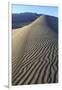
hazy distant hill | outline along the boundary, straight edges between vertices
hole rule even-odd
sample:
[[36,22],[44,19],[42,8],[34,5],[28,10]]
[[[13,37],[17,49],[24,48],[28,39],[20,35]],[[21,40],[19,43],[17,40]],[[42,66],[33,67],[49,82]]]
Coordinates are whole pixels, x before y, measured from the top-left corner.
[[40,14],[32,13],[22,13],[18,14],[12,14],[12,28],[18,28],[30,23],[40,16]]
[[50,16],[46,16],[46,19],[48,24],[54,31],[58,33],[58,18],[56,17]]

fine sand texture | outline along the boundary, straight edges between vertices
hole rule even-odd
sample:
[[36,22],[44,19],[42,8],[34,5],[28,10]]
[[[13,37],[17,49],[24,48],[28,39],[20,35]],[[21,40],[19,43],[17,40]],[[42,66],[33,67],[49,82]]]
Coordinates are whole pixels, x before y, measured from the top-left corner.
[[57,33],[52,30],[47,23],[46,18],[46,16],[41,16],[38,18],[30,24],[21,28],[13,30],[12,31],[12,85],[20,85],[37,84],[54,83],[56,83],[58,82],[58,37]]

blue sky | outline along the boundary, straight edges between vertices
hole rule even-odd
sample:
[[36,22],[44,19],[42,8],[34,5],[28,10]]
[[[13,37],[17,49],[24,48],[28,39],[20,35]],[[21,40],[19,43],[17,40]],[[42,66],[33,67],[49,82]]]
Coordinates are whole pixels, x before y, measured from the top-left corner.
[[20,13],[29,12],[41,14],[45,14],[58,17],[58,8],[54,6],[38,6],[34,5],[36,6],[30,5],[24,5],[16,4],[12,4],[12,13]]

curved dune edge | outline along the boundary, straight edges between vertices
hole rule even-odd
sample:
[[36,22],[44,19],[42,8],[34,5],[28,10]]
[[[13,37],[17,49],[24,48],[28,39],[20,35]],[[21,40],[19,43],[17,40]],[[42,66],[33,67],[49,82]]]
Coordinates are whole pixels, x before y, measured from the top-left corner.
[[47,24],[45,17],[46,16],[40,16],[39,18],[34,21],[34,22],[29,25],[25,26],[25,27],[14,30],[13,29],[13,33],[12,36],[13,34],[12,41],[13,39],[12,48],[12,85],[17,85],[32,84],[36,84],[51,83],[57,83],[58,81],[58,43],[57,34],[51,30],[51,29]]

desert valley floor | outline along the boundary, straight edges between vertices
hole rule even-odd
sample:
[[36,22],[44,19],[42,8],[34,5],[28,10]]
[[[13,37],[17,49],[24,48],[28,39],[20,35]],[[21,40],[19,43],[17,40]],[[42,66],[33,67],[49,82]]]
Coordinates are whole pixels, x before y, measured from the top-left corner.
[[53,83],[57,83],[58,81],[58,36],[56,32],[49,27],[47,23],[45,18],[46,18],[45,16],[41,16],[38,18],[30,24],[25,26],[21,28],[15,29],[17,30],[12,30],[12,85],[21,85],[36,84]]

